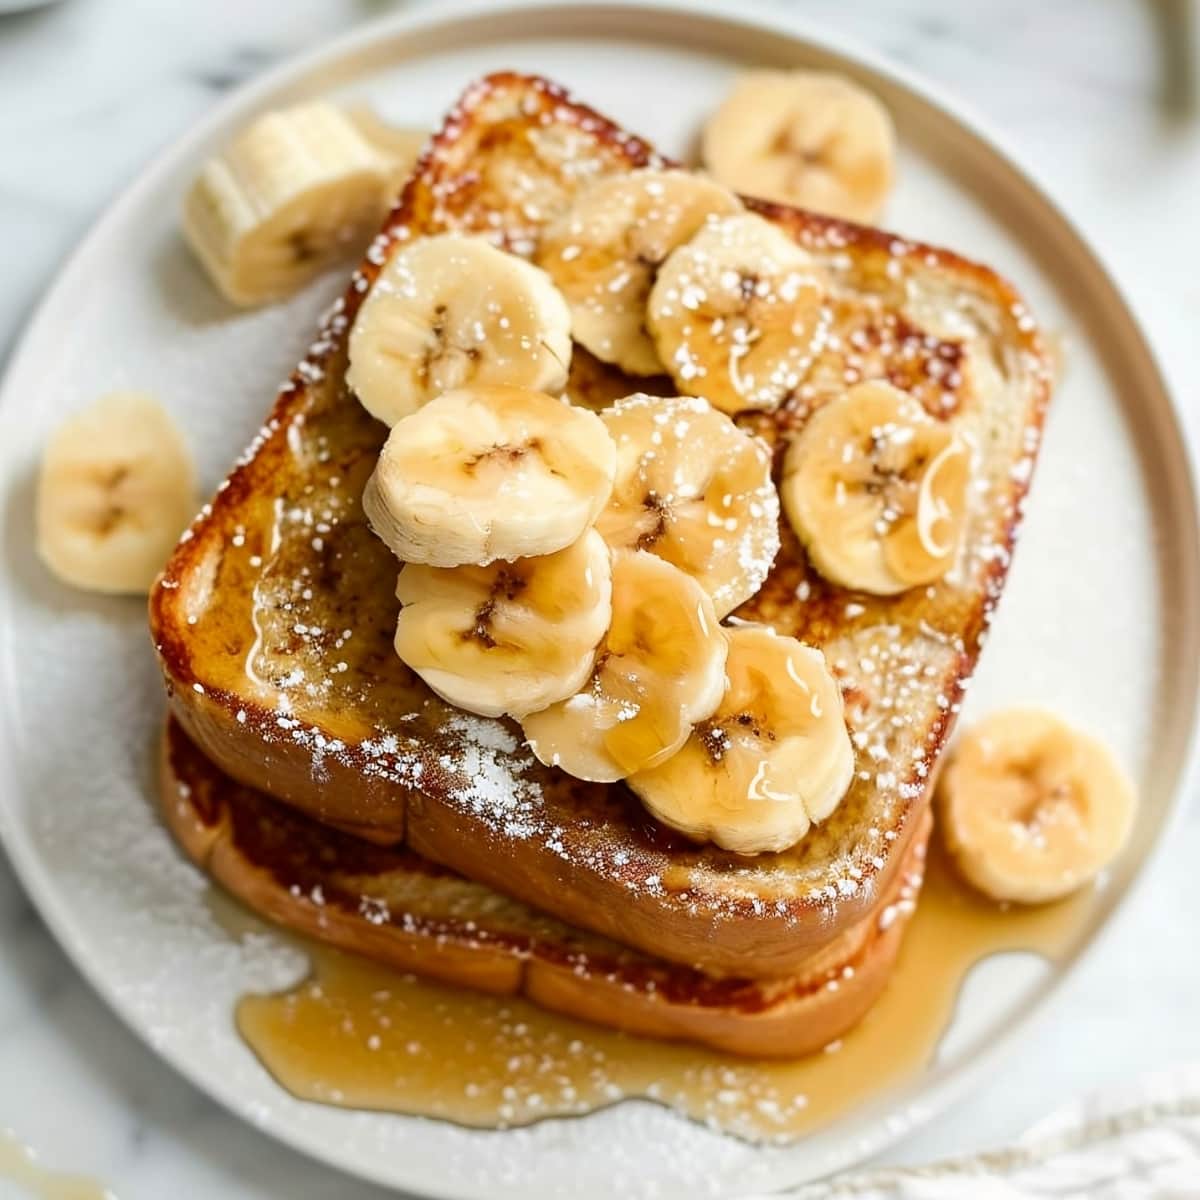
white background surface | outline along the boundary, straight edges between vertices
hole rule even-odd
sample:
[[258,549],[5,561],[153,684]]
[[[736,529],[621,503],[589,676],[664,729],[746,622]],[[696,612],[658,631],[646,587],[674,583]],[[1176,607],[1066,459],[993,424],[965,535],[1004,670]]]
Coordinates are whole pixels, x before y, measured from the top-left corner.
[[[808,0],[787,5],[798,25],[847,33],[925,73],[985,115],[1085,229],[1116,270],[1164,359],[1191,430],[1199,429],[1200,237],[1196,227],[1200,179],[1200,119],[1167,102],[1166,52],[1155,15],[1173,4],[1083,0],[984,6],[917,0],[889,4]],[[111,195],[221,90],[262,66],[383,10],[383,4],[296,0],[286,6],[220,2],[167,6],[148,0],[72,0],[45,13],[0,17],[0,242],[5,270],[0,296],[0,354],[5,354],[54,267]],[[47,1165],[97,1175],[124,1199],[163,1196],[341,1196],[356,1200],[381,1193],[319,1168],[230,1119],[154,1059],[96,1000],[48,938],[0,858],[0,1122],[38,1148]],[[1101,948],[1070,982],[989,1088],[891,1155],[912,1162],[1002,1141],[1081,1090],[1186,1058],[1200,1059],[1200,969],[1196,947],[1200,902],[1191,877],[1200,858],[1200,817],[1193,803]]]

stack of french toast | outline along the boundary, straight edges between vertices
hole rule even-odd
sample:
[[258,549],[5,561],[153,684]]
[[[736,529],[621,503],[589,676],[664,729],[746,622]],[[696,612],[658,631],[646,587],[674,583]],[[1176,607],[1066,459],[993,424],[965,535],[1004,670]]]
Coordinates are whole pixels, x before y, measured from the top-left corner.
[[530,1001],[633,1033],[692,1040],[755,1057],[797,1057],[835,1040],[864,1014],[885,985],[918,897],[934,776],[1003,584],[1051,385],[1044,352],[1020,297],[992,272],[950,253],[826,216],[738,196],[714,180],[674,167],[646,144],[539,78],[500,73],[470,88],[424,152],[384,225],[246,454],[185,535],[151,592],[151,629],[172,702],[164,755],[163,814],[189,855],[250,906],[284,925],[407,971]]

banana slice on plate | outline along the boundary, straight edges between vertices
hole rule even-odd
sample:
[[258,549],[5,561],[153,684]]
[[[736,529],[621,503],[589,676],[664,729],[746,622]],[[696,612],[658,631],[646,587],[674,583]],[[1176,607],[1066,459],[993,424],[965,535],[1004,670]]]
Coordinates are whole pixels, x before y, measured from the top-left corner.
[[499,386],[466,388],[444,394],[394,425],[363,493],[363,508],[373,529],[402,561],[448,567],[551,554],[575,542],[594,521],[610,496],[617,451],[599,416],[534,390]]
[[895,131],[889,112],[875,96],[843,76],[823,72],[797,71],[753,71],[742,76],[702,132],[702,157],[707,168],[721,182],[746,194],[859,222],[876,220],[891,189],[894,171]]
[[559,287],[571,307],[574,338],[597,357],[638,375],[660,374],[664,368],[645,326],[646,304],[657,268],[674,249],[691,237],[709,217],[739,211],[742,205],[735,195],[716,182],[684,171],[648,169],[602,179],[583,189],[569,209],[544,232],[536,259]]
[[394,645],[400,658],[446,701],[470,712],[492,717],[508,714],[518,718],[576,693],[591,674],[596,650],[610,621],[612,584],[610,554],[602,538],[590,529],[577,542],[556,554],[481,567],[436,568],[420,564],[405,564],[398,577],[397,596],[401,602]]
[[389,426],[444,392],[469,386],[504,385],[557,393],[565,386],[571,355],[571,316],[565,301],[544,271],[480,238],[448,233],[419,239],[399,249],[384,266],[359,310],[349,335],[347,381],[366,410]]
[[612,622],[597,655],[595,669],[576,694],[524,719],[523,728],[534,754],[543,762],[584,780],[610,783],[669,759],[687,740],[693,724],[714,712],[724,691],[726,640],[707,595],[694,580],[663,560],[641,551],[618,551],[612,562]]
[[248,127],[224,152],[206,163],[184,200],[183,233],[218,287],[234,304],[253,305],[291,295],[338,257],[360,250],[380,220],[385,201],[386,164],[342,111],[328,104],[316,103],[265,114]]
[[690,838],[746,855],[785,850],[803,838],[812,824],[825,820],[841,802],[854,776],[854,753],[846,727],[840,690],[819,650],[761,627],[741,626],[728,631],[727,690],[715,712],[698,726],[679,752],[658,766],[631,776],[627,782],[655,818]]
[[1088,882],[1120,852],[1130,833],[1136,808],[1134,790],[1106,746],[1046,712],[1018,709],[992,713],[961,737],[940,777],[937,792],[938,823],[949,850],[964,877],[995,900],[1038,903],[1061,898]]
[[194,466],[179,431],[159,402],[139,393],[117,393],[105,397],[61,426],[48,443],[42,461],[37,493],[36,518],[37,549],[44,562],[62,581],[87,590],[116,593],[146,593],[196,510]]
[[430,130],[395,125],[382,119],[373,108],[364,105],[346,109],[346,114],[357,130],[385,163],[386,202],[390,204],[402,189],[430,138]]
[[771,475],[772,455],[764,442],[741,431],[730,418],[697,397],[656,397],[636,393],[599,414],[616,446],[616,477],[611,499],[598,518],[597,528],[612,547],[648,550],[693,576],[711,596],[718,617],[722,618],[760,589],[779,549],[779,500]]
[[691,240],[675,250],[660,268],[648,302],[647,323],[660,357],[682,392],[703,396],[723,411],[774,410],[800,388],[829,322],[821,273],[811,256],[779,229],[759,216],[743,213],[705,224]]
[[787,516],[817,569],[828,579],[843,586],[880,595],[894,594],[941,578],[955,562],[965,520],[971,458],[968,446],[949,424],[931,418],[914,398],[884,382],[861,383],[816,411],[791,444],[785,458],[780,491]]

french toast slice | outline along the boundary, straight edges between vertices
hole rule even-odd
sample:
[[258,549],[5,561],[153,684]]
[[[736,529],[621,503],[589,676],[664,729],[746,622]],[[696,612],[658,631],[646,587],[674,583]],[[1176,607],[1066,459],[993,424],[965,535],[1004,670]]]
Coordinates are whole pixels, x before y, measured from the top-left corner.
[[696,1042],[750,1057],[792,1059],[819,1050],[852,1028],[872,1005],[890,975],[920,885],[931,818],[927,812],[898,872],[868,914],[809,957],[801,970],[786,980],[760,980],[715,976],[647,956],[571,926],[426,860],[404,845],[383,847],[331,829],[229,778],[207,760],[171,718],[162,745],[160,804],[164,819],[188,855],[247,906],[280,925],[401,970],[490,993],[523,996],[545,1008],[639,1035]]
[[[471,87],[448,118],[304,361],[279,396],[262,433],[186,534],[150,597],[150,623],[176,717],[205,753],[234,778],[364,838],[399,843],[488,887],[653,956],[717,973],[757,978],[794,976],[814,950],[865,919],[893,878],[926,804],[928,785],[1004,581],[1050,390],[1049,369],[1033,319],[1015,291],[991,271],[948,252],[797,210],[747,201],[819,258],[831,281],[832,330],[805,384],[778,412],[738,418],[780,451],[811,410],[856,380],[883,377],[913,393],[935,416],[952,416],[978,447],[962,552],[944,580],[891,598],[860,594],[827,583],[811,567],[785,520],[781,549],[766,584],[731,619],[765,623],[822,648],[843,689],[858,773],[840,808],[790,850],[749,858],[690,843],[655,823],[625,786],[584,783],[535,762],[514,723],[466,715],[439,700],[393,653],[396,562],[363,521],[359,498],[387,431],[364,412],[344,383],[347,331],[382,262],[409,238],[450,229],[484,232],[517,254],[531,253],[541,228],[586,180],[662,161],[651,148],[540,78],[499,73]],[[632,379],[579,351],[567,390],[578,403],[599,404],[636,390],[675,391],[669,380]]]

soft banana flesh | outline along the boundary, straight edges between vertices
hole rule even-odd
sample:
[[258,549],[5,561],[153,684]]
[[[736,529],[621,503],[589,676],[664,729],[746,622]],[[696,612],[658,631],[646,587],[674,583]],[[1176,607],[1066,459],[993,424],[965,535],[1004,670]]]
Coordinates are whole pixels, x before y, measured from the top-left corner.
[[549,273],[570,304],[574,338],[598,358],[638,375],[659,374],[664,368],[645,326],[646,305],[658,266],[710,218],[742,209],[736,196],[718,183],[684,171],[648,169],[604,178],[582,189],[570,208],[544,231],[536,261]]
[[435,567],[412,563],[401,568],[396,593],[401,605],[395,638],[396,654],[443,699],[467,711],[492,717],[508,714],[519,718],[576,693],[591,674],[596,650],[611,620],[612,577],[609,550],[601,537],[591,529],[572,545],[551,555],[483,566]]
[[779,489],[787,516],[816,568],[828,579],[843,586],[881,595],[894,594],[942,578],[955,562],[966,516],[970,449],[949,423],[931,418],[914,398],[884,382],[861,383],[816,411],[788,448]]
[[379,221],[387,193],[387,165],[345,114],[330,104],[314,103],[265,114],[250,125],[225,151],[205,164],[184,200],[183,229],[187,240],[218,287],[234,304],[251,305],[289,296],[341,255],[359,251]]
[[389,206],[402,189],[430,138],[429,130],[395,125],[384,120],[369,106],[358,106],[347,110],[346,114],[357,130],[381,158],[385,167],[385,199]]
[[373,529],[402,561],[448,567],[551,554],[575,542],[592,524],[610,496],[617,452],[602,420],[591,412],[529,389],[495,386],[460,389],[440,396],[394,425],[363,494],[363,507]]
[[1129,837],[1136,808],[1135,792],[1106,746],[1045,712],[1021,709],[998,712],[986,718],[961,737],[939,780],[937,796],[939,826],[957,866],[969,881],[995,900],[1036,903],[1062,898],[1089,881],[1118,854]]
[[611,498],[597,520],[597,528],[613,548],[647,549],[695,578],[712,599],[718,617],[722,618],[760,589],[779,549],[779,500],[771,475],[771,454],[765,443],[741,431],[730,418],[698,397],[656,397],[636,393],[599,414],[616,446],[616,476]]
[[843,76],[822,72],[798,70],[794,71],[754,71],[742,75],[704,129],[701,154],[708,170],[721,182],[745,194],[856,221],[869,222],[877,218],[892,186],[896,134],[888,111],[875,96]]
[[661,359],[682,392],[702,396],[727,413],[776,409],[799,390],[825,333],[829,317],[821,271],[811,256],[777,227],[759,216],[743,213],[709,222],[688,242],[676,249],[660,268],[648,302],[647,323]]
[[37,548],[42,559],[61,580],[87,590],[118,593],[146,593],[196,510],[195,477],[191,456],[174,422],[156,399],[135,392],[108,395],[58,428],[45,449],[38,484],[36,514]]
[[358,312],[349,336],[347,382],[365,408],[389,427],[446,391],[473,386],[502,385],[558,393],[565,384],[571,356],[571,319],[566,303],[544,271],[480,238],[451,233],[419,238],[396,251],[380,272]]
[[728,630],[727,688],[717,710],[697,727],[681,750],[662,764],[629,777],[628,784],[655,818],[697,842],[712,842],[725,849],[746,855],[784,850],[802,839],[812,824],[826,819],[842,800],[854,775],[854,753],[845,723],[841,693],[820,651],[765,628],[745,626]]
[[533,752],[543,762],[584,780],[610,783],[669,759],[686,742],[694,723],[708,717],[719,704],[724,688],[726,638],[707,595],[694,580],[663,560],[637,550],[616,552],[612,564],[612,621],[597,655],[595,669],[575,695],[526,717],[522,726]]

